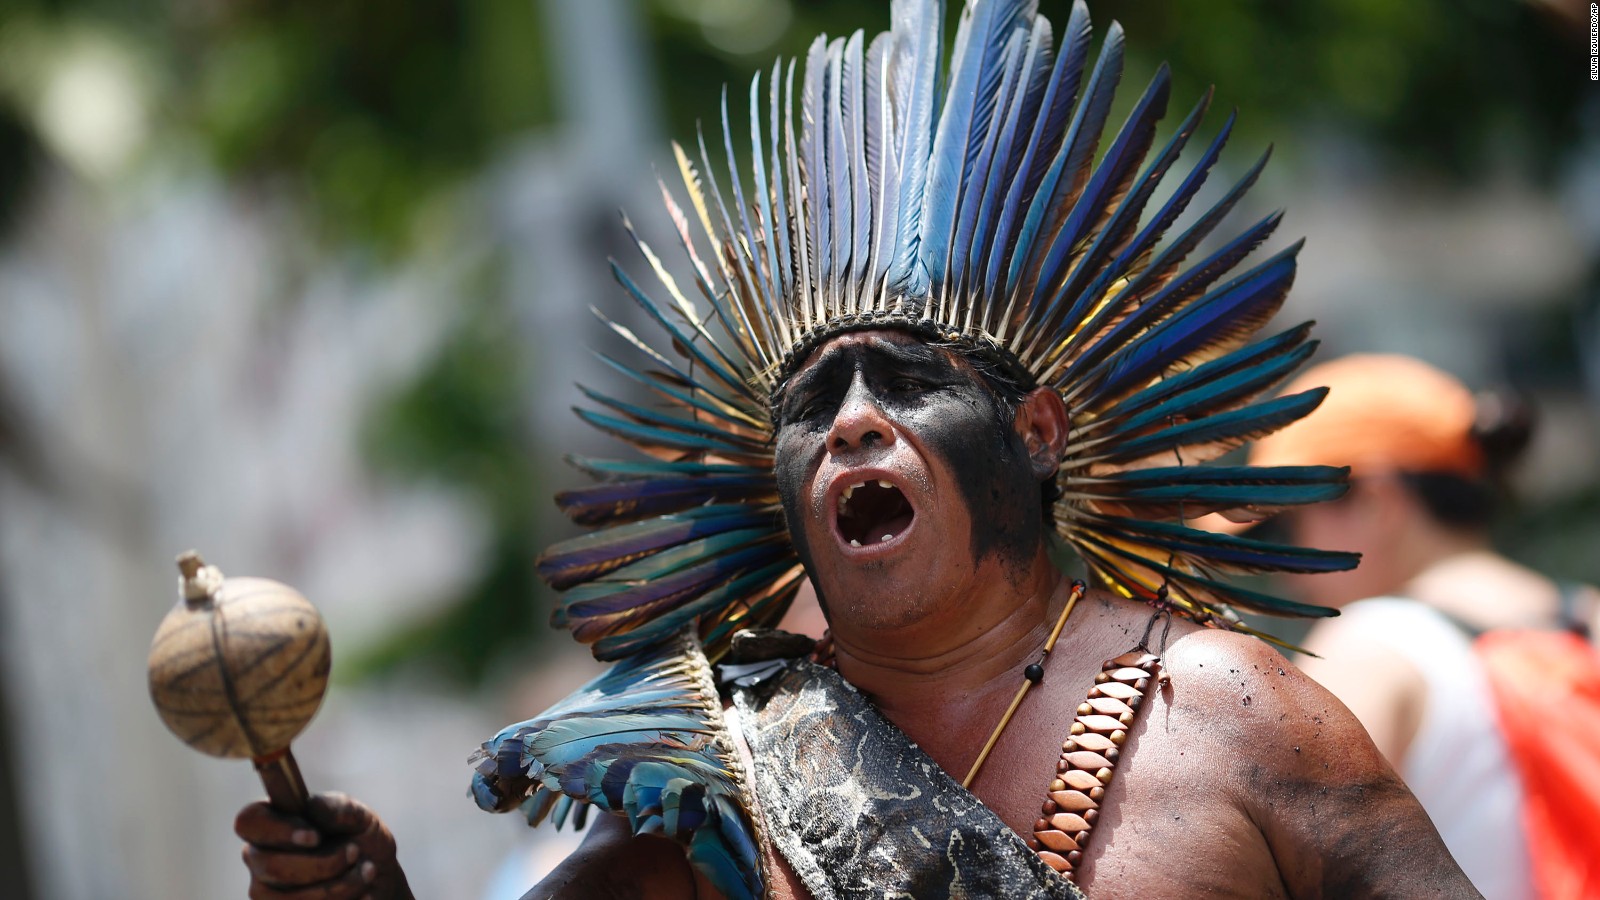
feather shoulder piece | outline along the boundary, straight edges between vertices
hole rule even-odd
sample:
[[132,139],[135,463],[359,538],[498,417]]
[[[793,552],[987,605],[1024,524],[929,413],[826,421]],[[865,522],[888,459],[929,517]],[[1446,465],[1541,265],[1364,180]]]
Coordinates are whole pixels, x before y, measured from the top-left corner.
[[708,665],[695,638],[686,630],[649,651],[628,658],[536,718],[506,727],[474,754],[473,797],[483,810],[498,812],[520,810],[532,825],[551,817],[559,827],[571,816],[579,828],[591,806],[626,817],[635,834],[656,834],[684,845],[691,863],[730,900],[761,897],[764,891],[755,823],[743,800],[742,768],[726,727]]

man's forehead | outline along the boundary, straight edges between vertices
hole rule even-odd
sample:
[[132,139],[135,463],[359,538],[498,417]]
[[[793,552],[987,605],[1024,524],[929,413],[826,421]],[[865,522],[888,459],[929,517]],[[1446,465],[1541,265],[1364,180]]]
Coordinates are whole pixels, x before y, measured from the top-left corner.
[[915,335],[895,329],[876,329],[839,334],[819,345],[795,371],[795,376],[799,377],[833,359],[858,354],[871,355],[907,363],[940,364],[959,367],[965,363],[959,355],[946,348],[935,346]]

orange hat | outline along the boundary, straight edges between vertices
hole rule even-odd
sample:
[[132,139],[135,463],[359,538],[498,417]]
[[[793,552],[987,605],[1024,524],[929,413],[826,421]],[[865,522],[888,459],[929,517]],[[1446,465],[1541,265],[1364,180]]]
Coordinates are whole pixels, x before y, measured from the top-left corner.
[[1331,389],[1323,403],[1305,418],[1254,443],[1250,456],[1251,465],[1350,465],[1353,478],[1379,471],[1397,471],[1452,473],[1474,480],[1486,474],[1483,453],[1472,432],[1476,414],[1474,395],[1457,379],[1417,359],[1399,355],[1357,354],[1320,364],[1305,371],[1284,390],[1285,395],[1325,385]]

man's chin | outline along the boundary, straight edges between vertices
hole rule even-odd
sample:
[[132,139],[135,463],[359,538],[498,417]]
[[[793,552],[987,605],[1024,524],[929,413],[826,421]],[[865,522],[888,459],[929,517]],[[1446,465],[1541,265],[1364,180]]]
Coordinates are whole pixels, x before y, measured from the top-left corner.
[[866,555],[832,552],[827,560],[817,560],[819,572],[814,573],[829,610],[831,621],[847,620],[857,627],[874,628],[900,628],[917,623],[933,611],[941,594],[949,589],[955,580],[934,555],[909,552]]

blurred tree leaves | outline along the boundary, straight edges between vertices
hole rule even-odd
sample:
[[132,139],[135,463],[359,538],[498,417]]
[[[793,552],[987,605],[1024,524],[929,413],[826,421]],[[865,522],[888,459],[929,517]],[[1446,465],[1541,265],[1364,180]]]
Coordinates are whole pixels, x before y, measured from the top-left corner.
[[[160,69],[151,80],[158,149],[193,146],[238,184],[263,183],[288,192],[310,214],[324,246],[371,248],[394,260],[413,250],[419,215],[432,198],[474,177],[510,140],[531,130],[559,128],[550,34],[540,11],[549,3],[586,0],[419,0],[385,5],[339,0],[196,0],[162,5],[127,0],[9,0],[0,15],[0,39],[22,21],[44,42],[84,21],[119,34]],[[1305,142],[1329,133],[1354,134],[1385,160],[1424,177],[1470,182],[1498,163],[1543,176],[1554,170],[1573,145],[1584,89],[1578,33],[1560,31],[1531,3],[1518,0],[1097,0],[1090,4],[1099,35],[1116,18],[1129,32],[1130,88],[1166,59],[1175,73],[1174,107],[1184,108],[1215,82],[1219,109],[1241,108],[1241,147],[1275,142],[1303,163],[1317,159]],[[482,500],[496,535],[477,581],[437,618],[405,625],[348,671],[371,674],[418,657],[466,682],[482,678],[498,654],[544,632],[531,558],[541,542],[534,510],[545,503],[521,421],[519,352],[490,276],[471,296],[440,299],[465,307],[455,332],[429,370],[372,414],[364,439],[372,462],[389,477],[447,481]],[[886,28],[888,3],[853,0],[636,0],[642,35],[671,137],[692,138],[697,121],[714,122],[722,84],[730,85],[730,105],[741,108],[748,79],[778,56],[802,56],[814,36]],[[15,66],[52,56],[50,46],[34,54],[0,55],[0,223],[20,201],[43,156],[35,100]],[[1041,10],[1059,25],[1071,8],[1067,0],[1041,0]],[[949,0],[951,28],[962,4]]]
[[[160,124],[195,135],[225,172],[248,178],[270,178],[297,191],[332,235],[404,253],[415,211],[434,193],[470,176],[513,134],[557,124],[547,30],[537,0],[422,0],[380,7],[354,0],[194,2],[154,8],[126,0],[10,0],[0,23],[89,21],[118,30],[162,61]],[[1298,0],[1104,0],[1090,5],[1100,31],[1115,17],[1127,25],[1136,72],[1164,59],[1172,63],[1180,101],[1217,83],[1220,106],[1240,106],[1252,142],[1275,140],[1293,152],[1297,130],[1310,121],[1353,132],[1421,172],[1470,179],[1487,163],[1508,161],[1546,174],[1572,144],[1584,82],[1576,68],[1582,51],[1576,29],[1561,30],[1540,4],[1516,0]],[[740,92],[750,76],[778,55],[801,56],[814,34],[880,30],[887,24],[886,5],[840,0],[637,0],[647,45],[674,137],[691,137],[696,121],[713,119],[723,83]],[[0,91],[0,116],[23,127],[0,128],[0,160],[22,159],[27,151],[28,98]],[[1070,9],[1066,0],[1041,0],[1042,11],[1059,23]]]
[[1130,50],[1146,59],[1167,59],[1175,70],[1175,97],[1197,96],[1207,83],[1215,83],[1223,107],[1238,106],[1251,135],[1294,148],[1296,126],[1315,122],[1362,136],[1389,158],[1425,175],[1466,180],[1482,177],[1490,164],[1509,164],[1536,176],[1549,176],[1574,146],[1585,85],[1577,69],[1579,38],[1538,4],[1513,0],[1309,0],[1288,3],[1272,0],[1112,0],[1091,5],[1098,19],[1120,18],[1128,29]]
[[294,175],[293,184],[341,237],[368,240],[383,248],[405,250],[412,213],[432,194],[473,174],[506,136],[551,122],[550,79],[539,50],[544,35],[534,5],[526,0],[423,0],[380,6],[348,0],[313,3],[233,3],[181,30],[178,68],[187,76],[180,107],[225,171],[245,176]]
[[543,607],[533,601],[541,589],[532,568],[538,541],[537,510],[544,505],[522,418],[522,351],[507,308],[488,299],[501,294],[487,289],[465,302],[450,336],[433,361],[412,383],[377,406],[364,424],[362,439],[364,454],[379,474],[408,481],[440,481],[471,495],[490,518],[491,538],[477,578],[435,616],[399,624],[384,641],[360,651],[341,669],[352,680],[391,671],[403,663],[422,661],[434,672],[462,683],[478,683],[505,651],[526,647],[545,634]]

